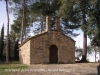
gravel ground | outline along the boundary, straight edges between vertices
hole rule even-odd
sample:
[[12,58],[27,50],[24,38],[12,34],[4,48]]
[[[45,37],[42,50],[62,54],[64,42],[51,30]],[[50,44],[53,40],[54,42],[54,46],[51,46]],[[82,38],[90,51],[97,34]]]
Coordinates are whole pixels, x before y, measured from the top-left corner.
[[98,75],[97,72],[97,65],[98,67],[99,63],[78,63],[76,64],[35,64],[31,65],[26,69],[25,70],[21,69],[21,71],[11,75]]

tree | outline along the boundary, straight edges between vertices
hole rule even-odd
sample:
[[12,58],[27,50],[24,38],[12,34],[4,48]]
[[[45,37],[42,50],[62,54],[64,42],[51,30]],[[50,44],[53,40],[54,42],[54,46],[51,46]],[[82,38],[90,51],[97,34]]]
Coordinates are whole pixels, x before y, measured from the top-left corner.
[[82,15],[81,14],[82,24],[81,28],[83,31],[83,53],[81,61],[84,62],[86,62],[87,54],[87,34],[86,33],[87,29],[87,25],[88,21],[85,19],[87,19],[87,15],[89,7],[89,4],[90,0],[80,0],[82,1],[78,0],[76,1],[80,4],[78,4],[80,11]]
[[[19,38],[20,40],[21,36],[21,32],[20,34],[21,30],[21,17],[18,17],[17,19],[12,22],[14,22],[11,26],[11,33],[14,33],[16,38]],[[27,35],[30,31],[30,28],[29,30],[30,27],[29,26],[30,24],[28,20],[24,25],[23,35],[26,40],[27,36]]]
[[83,49],[84,50],[82,60],[83,61],[87,60],[86,59],[87,50],[86,52],[87,48],[86,50],[86,46],[87,42],[86,44],[87,39],[86,38],[88,34],[91,39],[91,44],[95,46],[99,46],[100,44],[100,38],[99,40],[100,34],[100,21],[99,23],[100,17],[100,0],[94,0],[96,1],[92,0],[82,0],[84,1],[80,0],[82,1],[78,0],[80,1],[77,0],[77,3],[78,1],[80,5],[79,5],[83,14],[82,18],[83,16],[83,24],[81,28],[83,30],[84,34],[84,40],[85,40],[83,44],[84,44]]
[[37,17],[34,17],[37,19],[33,22],[37,22],[40,24],[33,24],[34,27],[37,27],[33,29],[33,32],[37,34],[38,33],[44,31],[45,31],[46,26],[44,25],[46,24],[45,21],[47,14],[48,16],[55,15],[59,15],[57,14],[60,4],[58,4],[59,0],[47,0],[49,1],[45,0],[42,0],[38,1],[32,4],[31,7],[32,15]]
[[70,0],[72,1],[68,0],[62,0],[62,4],[63,4],[60,8],[60,12],[61,16],[67,18],[67,21],[70,21],[66,23],[78,25],[80,25],[83,32],[83,55],[81,60],[82,62],[86,62],[87,52],[87,37],[88,23],[88,14],[86,14],[90,11],[88,11],[90,8],[90,2],[92,1],[88,0]]
[[0,44],[0,60],[4,61],[3,60],[3,55],[4,43],[4,23],[1,30],[1,31]]
[[24,25],[25,19],[24,21],[25,17],[24,19],[25,15],[25,0],[23,0],[23,4],[22,7],[23,5],[22,12],[22,18],[21,31],[21,44],[23,41],[23,33]]
[[10,62],[9,61],[9,18],[8,5],[8,0],[5,0],[6,4],[6,8],[7,18],[7,40],[6,53],[6,63]]
[[100,21],[99,23],[100,19],[100,0],[96,0],[91,3],[91,8],[89,12],[89,24],[90,30],[88,30],[88,34],[91,40],[91,45],[100,47]]
[[[58,12],[61,5],[61,0],[51,0],[51,1],[49,1],[48,2],[45,0],[44,1],[41,1],[41,0],[35,3],[32,4],[32,6],[31,6],[31,10],[35,10],[33,11],[34,14],[39,14],[37,16],[39,18],[42,15],[42,16],[45,16],[48,15],[48,16],[51,16],[54,15],[54,16],[60,16],[58,15]],[[79,27],[80,25],[76,25],[74,24],[74,25],[72,23],[69,26],[68,23],[69,21],[67,21],[68,19],[65,19],[65,18],[60,17],[62,18],[62,22],[61,22],[61,30],[63,33],[68,36],[69,35],[77,36],[78,34],[76,34],[72,32],[74,31],[75,28],[77,30],[78,27]],[[37,32],[39,31],[39,29],[41,29],[41,28],[39,28],[39,25],[38,28],[35,30]],[[40,27],[42,27],[43,28],[42,25],[40,24],[41,26]],[[67,21],[67,22],[66,22]],[[37,26],[37,25],[36,25]]]
[[87,47],[88,54],[90,55],[94,55],[95,57],[95,61],[96,63],[97,53],[99,53],[100,52],[99,47],[90,45]]
[[12,29],[10,32],[10,39],[15,45],[16,38],[16,34]]
[[16,20],[14,20],[14,24],[12,24],[11,28],[14,33],[16,33],[16,38],[17,36],[20,40],[21,38],[21,41],[27,38],[27,34],[28,34],[30,30],[30,26],[31,27],[33,22],[31,18],[32,18],[30,14],[32,14],[30,12],[30,8],[29,8],[31,3],[35,1],[33,0],[12,0],[10,1],[11,5],[10,9],[13,11],[14,15],[16,18]]
[[44,16],[49,15],[58,15],[57,11],[59,10],[60,5],[59,0],[50,0],[46,1],[48,0],[42,0],[44,1],[41,0],[40,1],[36,1],[38,2],[32,4],[31,7],[31,9],[34,9],[33,13],[34,11],[34,13],[44,15]]
[[79,17],[80,13],[78,13],[78,9],[76,7],[75,0],[70,0],[72,1],[68,0],[62,0],[61,3],[61,5],[59,11],[59,16],[61,17],[62,21],[62,32],[64,32],[64,34],[69,35],[67,34],[75,36],[79,35],[75,33],[74,34],[74,30],[78,30],[81,25],[80,23],[81,19],[80,21],[80,15]]
[[[91,55],[95,57],[95,61],[96,63],[96,58],[98,57],[96,57],[98,52],[100,52],[99,48],[94,46],[88,45],[87,48],[87,58],[90,54]],[[77,57],[81,57],[83,52],[82,48],[78,47],[77,48],[76,46],[75,51]],[[86,60],[87,60],[87,59],[86,58]]]
[[[87,26],[88,29],[86,30],[86,33],[89,35],[89,37],[91,39],[91,44],[94,47],[94,50],[96,51],[96,49],[95,49],[96,47],[100,47],[100,22],[99,22],[100,21],[100,0],[95,0],[95,1],[93,0],[90,1],[92,3],[89,4],[89,9],[88,9],[88,12],[87,15],[88,15],[87,21],[88,20],[88,25]],[[96,52],[95,52],[96,53]],[[96,55],[96,54],[95,55]]]
[[19,59],[19,53],[18,48],[19,50],[18,45],[19,40],[17,38],[17,40],[14,47],[14,60],[18,61]]
[[[57,4],[59,0],[47,0],[49,1],[45,0],[37,0],[39,1],[35,0],[37,1],[33,0],[12,0],[11,3],[13,7],[10,8],[13,9],[14,14],[16,15],[17,13],[17,19],[15,20],[13,25],[12,26],[12,30],[14,30],[14,33],[17,28],[18,28],[18,29],[21,33],[20,35],[22,35],[22,34],[23,31],[23,38],[27,38],[26,36],[28,35],[26,34],[28,30],[29,30],[31,29],[27,27],[29,27],[33,24],[34,27],[38,27],[36,28],[34,28],[34,32],[38,33],[40,31],[41,32],[45,30],[45,25],[44,27],[45,22],[44,17],[47,15],[52,15],[50,14],[54,15],[58,12],[55,11],[58,10],[59,6],[58,4]],[[23,20],[22,21],[23,16],[22,15],[24,14],[24,17],[25,22],[22,22]],[[37,22],[41,25],[36,25],[35,22]],[[24,27],[22,26],[20,26],[24,23]],[[24,13],[23,12],[23,5],[24,7]],[[16,11],[15,9],[16,7]],[[29,2],[30,1],[32,2]],[[21,28],[23,29],[20,29]],[[21,36],[20,37],[22,38]]]

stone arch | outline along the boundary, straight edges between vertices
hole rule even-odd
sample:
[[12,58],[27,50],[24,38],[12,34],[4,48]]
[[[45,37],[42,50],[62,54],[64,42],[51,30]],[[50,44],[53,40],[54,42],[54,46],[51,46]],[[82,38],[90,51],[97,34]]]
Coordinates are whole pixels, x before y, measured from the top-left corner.
[[49,60],[50,64],[57,64],[58,62],[58,49],[56,45],[51,45],[49,49]]

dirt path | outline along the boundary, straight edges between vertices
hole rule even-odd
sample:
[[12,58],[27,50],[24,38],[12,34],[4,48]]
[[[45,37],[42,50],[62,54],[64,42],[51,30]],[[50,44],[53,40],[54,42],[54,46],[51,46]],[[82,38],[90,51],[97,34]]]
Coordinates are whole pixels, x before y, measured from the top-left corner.
[[28,66],[30,67],[25,70],[22,69],[21,72],[13,74],[14,75],[97,75],[97,66],[100,64],[96,63],[86,63],[88,64],[84,63],[79,63],[81,64],[77,63],[79,64],[44,64],[46,65],[40,64]]

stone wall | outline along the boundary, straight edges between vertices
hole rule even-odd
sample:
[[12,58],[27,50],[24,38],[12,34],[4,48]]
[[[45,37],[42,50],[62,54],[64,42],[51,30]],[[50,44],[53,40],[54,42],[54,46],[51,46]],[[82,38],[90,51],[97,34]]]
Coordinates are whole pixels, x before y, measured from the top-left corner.
[[65,36],[61,35],[60,36],[59,42],[60,44],[59,50],[60,48],[59,53],[59,63],[74,63],[75,62],[74,58],[75,60],[75,42],[70,39],[69,38],[69,37],[66,38]]
[[34,63],[38,64],[47,63],[49,62],[48,56],[49,58],[48,54],[49,55],[48,51],[49,52],[47,48],[47,43],[46,45],[47,41],[47,34],[43,34],[41,35],[40,35],[34,38],[34,36],[31,40],[31,53],[30,51],[31,55],[30,53],[31,57],[30,55],[31,60],[31,64],[36,64]]
[[29,65],[30,63],[30,40],[28,41],[20,47],[19,55],[20,59],[20,61],[21,63]]
[[29,64],[27,65],[32,64],[41,64],[50,63],[49,58],[49,50],[51,45],[53,45],[57,46],[58,50],[58,63],[66,63],[64,64],[70,63],[74,63],[75,61],[75,41],[69,37],[64,35],[64,34],[61,33],[56,31],[48,31],[50,32],[46,32],[32,37],[27,39],[20,47],[20,53],[19,51],[20,58],[20,62],[24,64]]
[[35,63],[39,64],[44,63],[49,63],[49,49],[51,45],[56,45],[58,48],[58,63],[74,63],[75,55],[75,41],[68,37],[67,37],[59,32],[53,31],[49,32],[45,33],[47,34],[42,34],[36,37],[31,38],[31,44],[30,48],[31,46],[30,50],[31,48],[30,52],[31,50],[30,54],[31,52],[30,57],[31,60],[30,61],[31,64],[35,64]]

